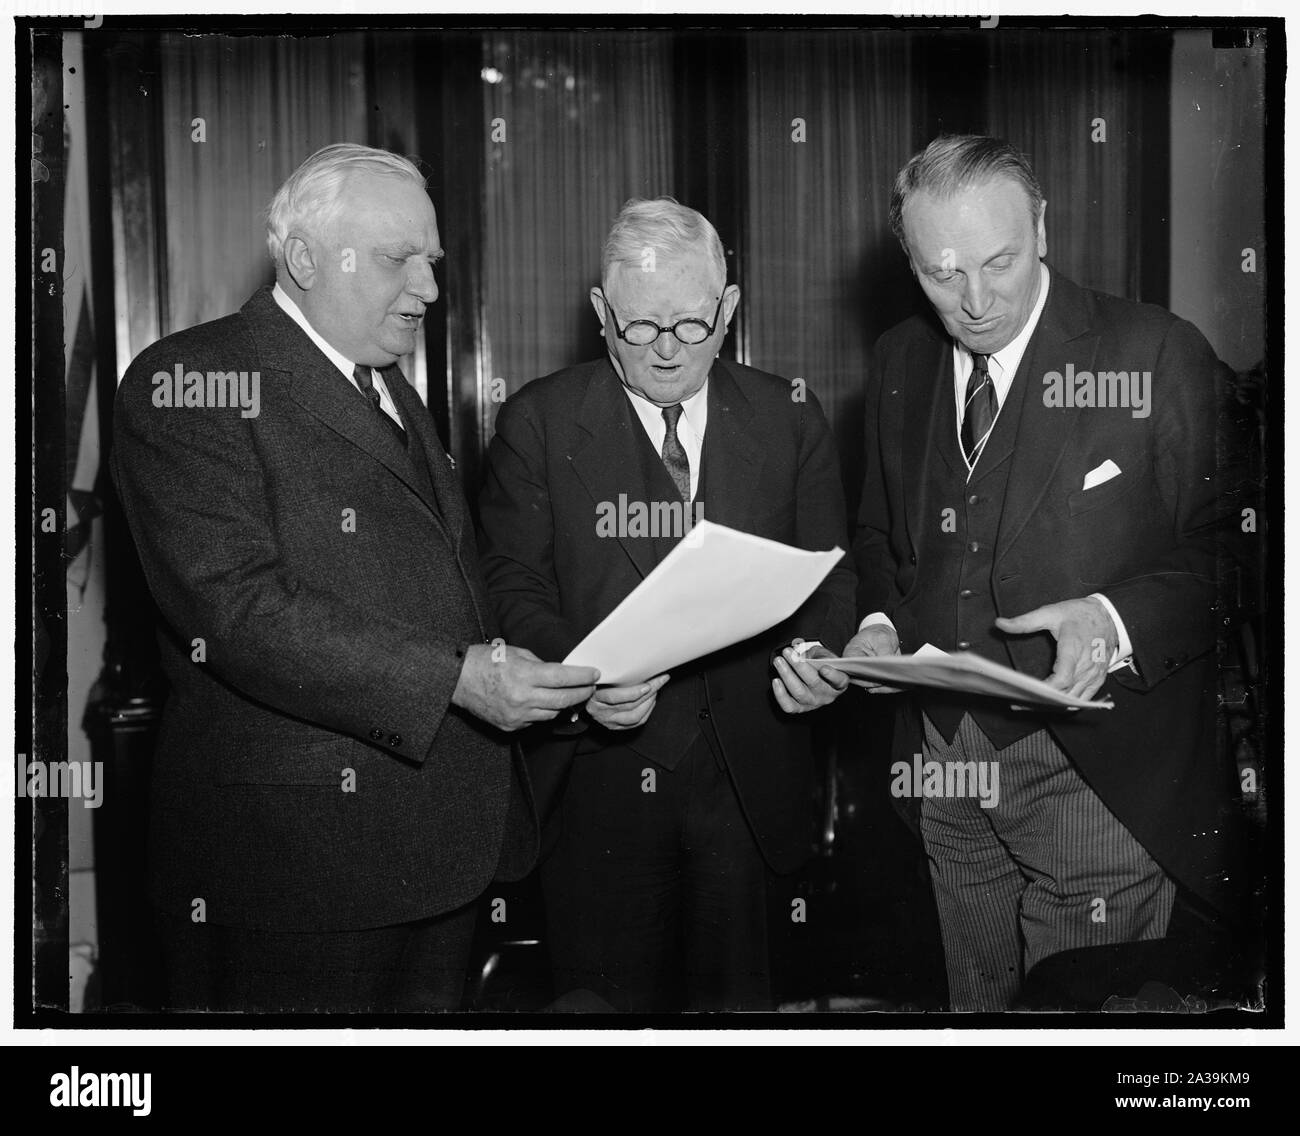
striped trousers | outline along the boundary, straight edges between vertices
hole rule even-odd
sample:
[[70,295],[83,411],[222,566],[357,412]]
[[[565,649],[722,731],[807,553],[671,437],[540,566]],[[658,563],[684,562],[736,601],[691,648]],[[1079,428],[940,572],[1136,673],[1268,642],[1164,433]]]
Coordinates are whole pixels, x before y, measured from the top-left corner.
[[[1044,728],[997,751],[968,714],[961,721],[950,745],[925,716],[924,759],[937,777],[938,768],[960,767],[959,776],[931,782],[922,800],[920,825],[929,862],[944,949],[952,1011],[999,1011],[1013,1004],[1027,972],[1042,959],[1067,949],[1164,938],[1173,907],[1176,886],[1097,796]],[[962,789],[980,785],[982,796]]]

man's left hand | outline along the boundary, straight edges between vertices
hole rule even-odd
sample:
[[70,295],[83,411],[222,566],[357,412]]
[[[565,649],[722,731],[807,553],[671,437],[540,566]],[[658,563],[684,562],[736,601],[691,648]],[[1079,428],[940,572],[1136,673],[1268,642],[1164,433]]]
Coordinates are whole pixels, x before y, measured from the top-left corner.
[[843,672],[827,667],[818,668],[806,660],[836,657],[828,649],[819,645],[806,650],[801,659],[793,647],[787,647],[773,662],[779,678],[772,680],[773,695],[786,713],[803,713],[833,702],[849,685],[848,676]]
[[1058,642],[1054,668],[1045,681],[1054,688],[1084,700],[1091,700],[1103,686],[1118,643],[1118,634],[1110,615],[1099,601],[1090,596],[1045,605],[1013,618],[999,618],[994,622],[999,629],[1010,634],[1022,635],[1048,630]]

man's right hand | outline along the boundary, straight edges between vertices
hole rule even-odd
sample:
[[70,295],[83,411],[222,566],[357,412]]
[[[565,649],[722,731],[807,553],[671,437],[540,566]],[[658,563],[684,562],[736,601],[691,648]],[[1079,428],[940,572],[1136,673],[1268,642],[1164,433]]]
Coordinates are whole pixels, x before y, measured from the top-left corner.
[[595,691],[600,672],[594,668],[542,662],[528,649],[499,644],[474,644],[468,648],[452,700],[453,704],[502,730],[515,731],[534,723],[551,720],[563,709],[586,702]]
[[670,678],[669,674],[662,674],[638,684],[602,688],[587,701],[586,710],[593,720],[610,730],[624,730],[639,727],[647,721],[655,705],[658,693]]
[[[891,625],[884,623],[877,623],[860,630],[846,645],[843,651],[843,657],[858,656],[868,657],[897,655],[901,654],[897,632]],[[870,694],[901,693],[900,688],[890,687],[861,678],[850,678],[852,683],[867,690]]]

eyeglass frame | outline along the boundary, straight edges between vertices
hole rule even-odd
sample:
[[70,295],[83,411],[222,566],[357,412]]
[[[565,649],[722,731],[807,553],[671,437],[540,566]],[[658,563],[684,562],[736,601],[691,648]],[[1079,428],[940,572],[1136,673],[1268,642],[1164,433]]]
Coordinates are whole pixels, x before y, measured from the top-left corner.
[[[631,346],[644,347],[652,346],[663,333],[670,332],[681,343],[686,346],[696,346],[709,340],[716,332],[720,316],[721,306],[726,294],[725,287],[719,298],[711,324],[697,317],[687,317],[670,326],[660,326],[652,320],[644,319],[629,320],[623,329],[619,329],[617,314],[602,287],[598,289],[612,319],[615,333],[620,339]],[[637,323],[649,325],[656,329],[655,337],[643,344],[632,343],[626,336],[626,329]],[[682,338],[676,329],[684,323],[695,323],[707,328],[707,333],[703,338],[692,343]]]

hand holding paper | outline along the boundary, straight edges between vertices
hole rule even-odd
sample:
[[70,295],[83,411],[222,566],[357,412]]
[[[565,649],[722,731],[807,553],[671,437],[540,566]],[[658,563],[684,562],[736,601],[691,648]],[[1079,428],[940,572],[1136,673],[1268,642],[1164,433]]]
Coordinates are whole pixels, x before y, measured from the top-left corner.
[[[870,657],[895,656],[900,654],[900,646],[896,630],[889,623],[874,623],[863,628],[849,641],[844,650],[845,657],[861,656]],[[855,685],[865,689],[871,694],[902,693],[900,688],[888,686],[862,678],[853,678],[849,680]]]
[[1049,631],[1057,641],[1057,651],[1053,670],[1046,680],[1048,685],[1083,701],[1089,701],[1103,686],[1118,640],[1116,628],[1104,606],[1091,596],[1045,605],[1013,618],[999,618],[994,622],[999,629],[1010,634],[1029,634],[1043,630]]
[[1019,705],[1063,709],[1112,709],[1114,704],[1108,701],[1088,701],[1064,692],[1042,680],[1023,674],[1003,665],[968,652],[948,654],[926,643],[915,654],[871,657],[859,656],[819,660],[819,666],[835,667],[856,678],[986,696]]
[[773,695],[786,713],[803,713],[831,703],[847,688],[851,680],[847,676],[833,668],[819,666],[817,660],[835,656],[819,643],[806,650],[788,646],[773,662],[779,678],[772,680]]

